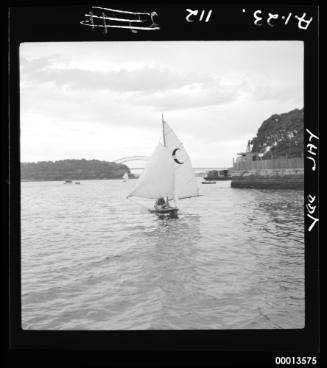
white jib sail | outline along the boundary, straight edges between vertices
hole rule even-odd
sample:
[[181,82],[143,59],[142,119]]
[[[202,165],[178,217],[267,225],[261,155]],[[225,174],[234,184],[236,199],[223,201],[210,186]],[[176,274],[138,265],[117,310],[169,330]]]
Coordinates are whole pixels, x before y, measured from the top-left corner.
[[160,143],[159,142],[156,148],[149,160],[133,191],[129,194],[127,198],[133,196],[153,199],[157,199],[161,197],[173,197],[174,189],[174,162],[171,157],[169,150]]
[[182,143],[178,138],[174,132],[164,120],[163,123],[163,132],[165,140],[165,146],[168,150],[173,163],[175,167],[175,173],[174,194],[178,199],[184,198],[191,197],[199,195],[199,190],[197,182],[191,162],[189,157]]

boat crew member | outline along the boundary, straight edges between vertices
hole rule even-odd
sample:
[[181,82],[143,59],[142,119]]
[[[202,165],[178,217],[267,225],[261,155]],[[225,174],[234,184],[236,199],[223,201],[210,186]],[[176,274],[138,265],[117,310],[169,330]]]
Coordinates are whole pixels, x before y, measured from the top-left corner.
[[162,198],[157,199],[154,206],[156,210],[160,210],[168,207],[166,202],[164,198],[160,197]]

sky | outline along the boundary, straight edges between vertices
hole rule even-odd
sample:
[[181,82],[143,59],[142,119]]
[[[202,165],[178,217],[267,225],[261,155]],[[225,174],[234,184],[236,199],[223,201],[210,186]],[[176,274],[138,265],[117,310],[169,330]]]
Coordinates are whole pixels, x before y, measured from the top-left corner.
[[255,136],[262,122],[272,115],[303,107],[303,43],[299,41],[176,41],[158,42],[147,41],[143,42],[96,42],[24,43],[20,45],[21,157],[21,162],[52,161],[66,159],[94,159],[111,161],[128,156],[150,156],[161,136],[161,113],[183,143],[190,157],[194,167],[230,167],[236,154],[245,150],[247,141]]

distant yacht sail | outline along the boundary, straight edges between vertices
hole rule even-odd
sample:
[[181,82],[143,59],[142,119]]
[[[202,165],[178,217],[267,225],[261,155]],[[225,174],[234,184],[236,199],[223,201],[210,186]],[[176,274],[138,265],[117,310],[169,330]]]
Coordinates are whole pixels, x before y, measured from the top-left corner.
[[126,171],[123,176],[123,181],[127,181],[128,177],[128,173]]
[[[134,196],[152,199],[166,198],[167,206],[163,209],[152,212],[178,212],[177,204],[179,199],[189,198],[199,196],[199,190],[197,182],[190,159],[183,145],[174,132],[164,120],[162,116],[163,144],[159,142],[148,162],[135,187],[127,198]],[[175,207],[171,207],[167,204],[169,200],[175,200]]]

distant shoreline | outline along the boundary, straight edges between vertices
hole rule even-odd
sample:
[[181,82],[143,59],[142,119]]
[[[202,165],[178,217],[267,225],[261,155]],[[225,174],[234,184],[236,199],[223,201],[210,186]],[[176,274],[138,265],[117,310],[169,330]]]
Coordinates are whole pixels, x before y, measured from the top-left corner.
[[21,181],[59,181],[72,180],[76,181],[83,180],[105,180],[122,179],[127,173],[130,178],[133,176],[128,166],[119,163],[96,160],[74,159],[65,159],[67,160],[51,161],[40,161],[36,163],[21,163]]
[[[57,182],[65,182],[66,180],[70,180],[73,182],[89,181],[94,180],[125,180],[122,178],[91,178],[87,179],[51,179],[53,180],[45,179],[38,179],[33,180],[25,179],[21,179],[20,182],[48,182],[52,181]],[[130,178],[127,180],[132,180],[137,178]]]

